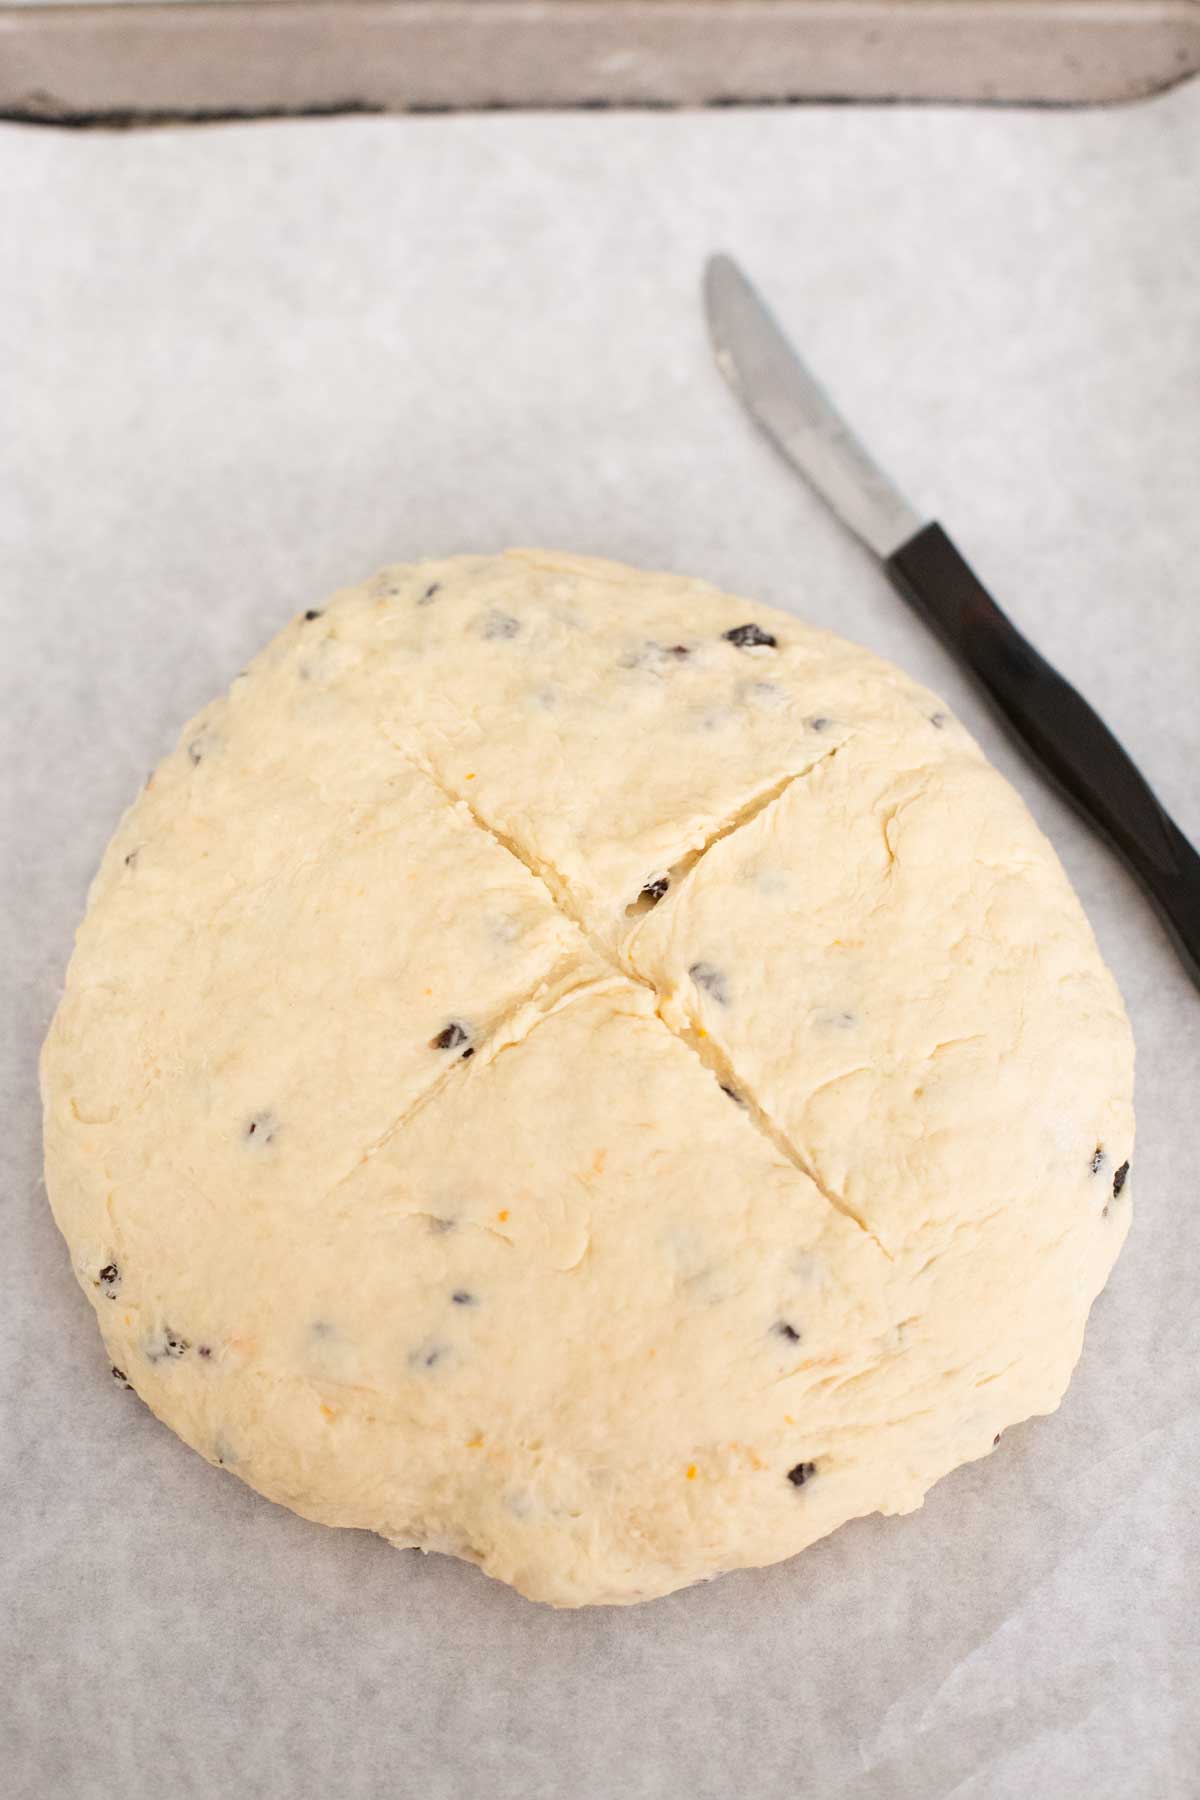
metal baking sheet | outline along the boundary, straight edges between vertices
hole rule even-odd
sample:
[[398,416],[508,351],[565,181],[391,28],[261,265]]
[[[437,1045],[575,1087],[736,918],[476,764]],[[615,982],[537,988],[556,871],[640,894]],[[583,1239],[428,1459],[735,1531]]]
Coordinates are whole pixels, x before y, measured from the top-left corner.
[[[123,134],[0,127],[0,569],[0,1199],[0,1786],[15,1800],[1047,1800],[1194,1800],[1200,1764],[1198,1142],[1200,1001],[1139,890],[1015,751],[974,689],[850,536],[751,430],[714,368],[699,301],[703,257],[723,246],[743,261],[868,443],[921,507],[941,515],[1015,620],[1112,722],[1183,828],[1200,835],[1200,507],[1200,85],[1137,106],[1060,112],[886,107],[313,120]],[[304,1522],[207,1465],[116,1385],[42,1193],[36,1061],[92,872],[118,817],[182,725],[288,617],[385,561],[537,541],[691,572],[834,628],[898,662],[942,694],[1026,798],[1066,863],[1128,1002],[1139,1054],[1132,1234],[1090,1323],[1081,1364],[1059,1413],[1008,1431],[994,1454],[940,1482],[916,1515],[854,1522],[788,1564],[736,1574],[639,1608],[554,1614],[455,1562]]]
[[1165,88],[1200,70],[1200,0],[176,0],[151,0],[146,4],[0,5],[0,113],[11,117],[91,121],[323,112],[610,105],[670,106],[825,99],[886,99],[1076,103],[1123,100]]

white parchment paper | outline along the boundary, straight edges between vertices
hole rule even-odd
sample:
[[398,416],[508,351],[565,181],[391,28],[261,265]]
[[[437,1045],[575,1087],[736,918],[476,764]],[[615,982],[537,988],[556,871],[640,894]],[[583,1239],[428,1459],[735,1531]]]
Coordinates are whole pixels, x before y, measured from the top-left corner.
[[[1,130],[5,859],[0,1504],[0,1782],[13,1797],[399,1796],[416,1800],[590,1800],[815,1795],[827,1800],[1183,1799],[1199,1792],[1200,1003],[1134,886],[1002,737],[969,685],[854,543],[752,434],[714,373],[697,304],[701,258],[719,245],[742,256],[865,437],[922,506],[938,513],[1020,623],[1111,720],[1187,830],[1200,832],[1200,86],[1137,107],[1071,114],[884,109],[316,121],[108,136]],[[455,1563],[303,1523],[201,1462],[114,1384],[41,1190],[35,1064],[90,875],[117,817],[179,726],[289,614],[383,560],[538,541],[695,572],[833,626],[897,660],[942,691],[1025,794],[1076,881],[1130,1005],[1140,1050],[1134,1233],[1091,1324],[1081,1368],[1058,1416],[1011,1431],[993,1457],[942,1482],[917,1516],[855,1523],[795,1561],[631,1610],[553,1614]]]

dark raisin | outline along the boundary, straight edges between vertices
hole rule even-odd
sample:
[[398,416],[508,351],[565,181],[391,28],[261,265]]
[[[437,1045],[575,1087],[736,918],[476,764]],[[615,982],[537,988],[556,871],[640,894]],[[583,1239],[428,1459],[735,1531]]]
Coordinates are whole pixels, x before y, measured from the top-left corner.
[[124,1371],[116,1365],[111,1365],[110,1373],[113,1379],[120,1385],[128,1389],[131,1385]]
[[993,1443],[993,1447],[998,1446],[1001,1441],[1001,1433],[997,1433],[994,1438]]
[[690,656],[690,651],[689,647],[681,644],[675,644],[668,649],[670,655],[680,661],[685,660]]
[[944,728],[947,721],[947,717],[945,713],[939,711],[932,714],[929,719],[930,724],[935,728],[940,730]]
[[168,1327],[164,1326],[152,1333],[142,1341],[142,1349],[148,1361],[156,1363],[168,1357],[181,1358],[190,1347],[189,1340],[185,1339]]
[[421,596],[417,603],[419,605],[426,605],[430,603],[441,589],[442,584],[435,581],[429,585]]
[[470,1046],[463,1051],[460,1060],[467,1060],[474,1056],[475,1050],[473,1046]]
[[830,726],[832,722],[827,716],[816,716],[807,721],[809,728],[816,732],[820,733],[826,731]]
[[788,1321],[779,1321],[773,1328],[775,1333],[790,1342],[800,1342],[801,1334]]
[[270,1144],[279,1127],[273,1115],[269,1112],[263,1112],[250,1119],[246,1126],[244,1134],[246,1140],[258,1145]]
[[653,879],[645,884],[641,891],[641,897],[647,900],[652,904],[656,904],[666,893],[671,885],[669,876],[664,875]]
[[816,1465],[812,1462],[800,1462],[788,1471],[787,1478],[790,1483],[797,1487],[801,1487],[816,1474]]
[[311,622],[316,620],[323,616],[322,609],[309,609],[304,614],[304,621]]
[[461,1306],[473,1306],[478,1304],[477,1297],[468,1291],[459,1289],[453,1292],[451,1297],[454,1304]]
[[710,994],[718,1004],[726,1007],[729,1003],[728,990],[724,974],[713,964],[703,961],[698,961],[689,967],[689,975],[695,984]]
[[1102,1147],[1097,1146],[1091,1159],[1090,1167],[1093,1175],[1098,1174],[1105,1160],[1105,1155]]
[[469,1034],[465,1027],[457,1022],[451,1022],[430,1040],[430,1047],[443,1050],[456,1048],[467,1043]]
[[1119,1196],[1125,1184],[1131,1165],[1126,1161],[1114,1172],[1112,1190],[1114,1199]]
[[413,1368],[434,1368],[439,1362],[445,1353],[445,1347],[439,1344],[427,1342],[411,1352],[408,1358],[409,1366]]
[[132,868],[135,864],[139,855],[140,847],[136,847],[124,857],[124,866]]
[[777,639],[770,633],[765,631],[755,623],[748,623],[726,631],[723,635],[724,639],[739,648],[761,647],[776,648]]
[[743,1099],[739,1092],[732,1086],[723,1082],[719,1084],[721,1091],[727,1095],[734,1103],[740,1106],[744,1105]]
[[210,1359],[212,1355],[212,1351],[211,1346],[204,1344],[198,1345],[197,1353],[200,1358],[205,1359]]
[[483,633],[484,639],[495,640],[512,639],[520,632],[520,622],[511,615],[500,611],[495,611],[490,614],[485,622]]
[[100,1269],[98,1276],[98,1284],[102,1287],[109,1298],[115,1298],[121,1282],[120,1270],[115,1263],[109,1263]]

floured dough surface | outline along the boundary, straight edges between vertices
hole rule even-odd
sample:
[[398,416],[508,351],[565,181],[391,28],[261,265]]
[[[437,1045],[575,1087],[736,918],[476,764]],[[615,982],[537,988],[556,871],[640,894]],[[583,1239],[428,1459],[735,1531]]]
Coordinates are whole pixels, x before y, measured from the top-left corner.
[[1121,1001],[1058,862],[1023,806],[937,699],[862,649],[703,584],[543,551],[397,567],[297,618],[184,734],[122,822],[99,870],[42,1063],[49,1196],[118,1375],[199,1452],[306,1516],[465,1557],[532,1597],[560,1605],[635,1602],[727,1570],[786,1558],[853,1516],[913,1510],[940,1475],[990,1451],[1004,1427],[1058,1405],[1129,1220],[1133,1049]]

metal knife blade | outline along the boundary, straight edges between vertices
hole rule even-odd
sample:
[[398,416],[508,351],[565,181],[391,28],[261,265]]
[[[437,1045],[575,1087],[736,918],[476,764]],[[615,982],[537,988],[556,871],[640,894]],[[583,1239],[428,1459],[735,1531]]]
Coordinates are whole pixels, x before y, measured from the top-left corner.
[[720,253],[710,258],[705,269],[704,291],[707,318],[718,367],[757,425],[860,539],[884,560],[927,522],[908,503],[859,442],[788,341],[754,287],[731,258]]

